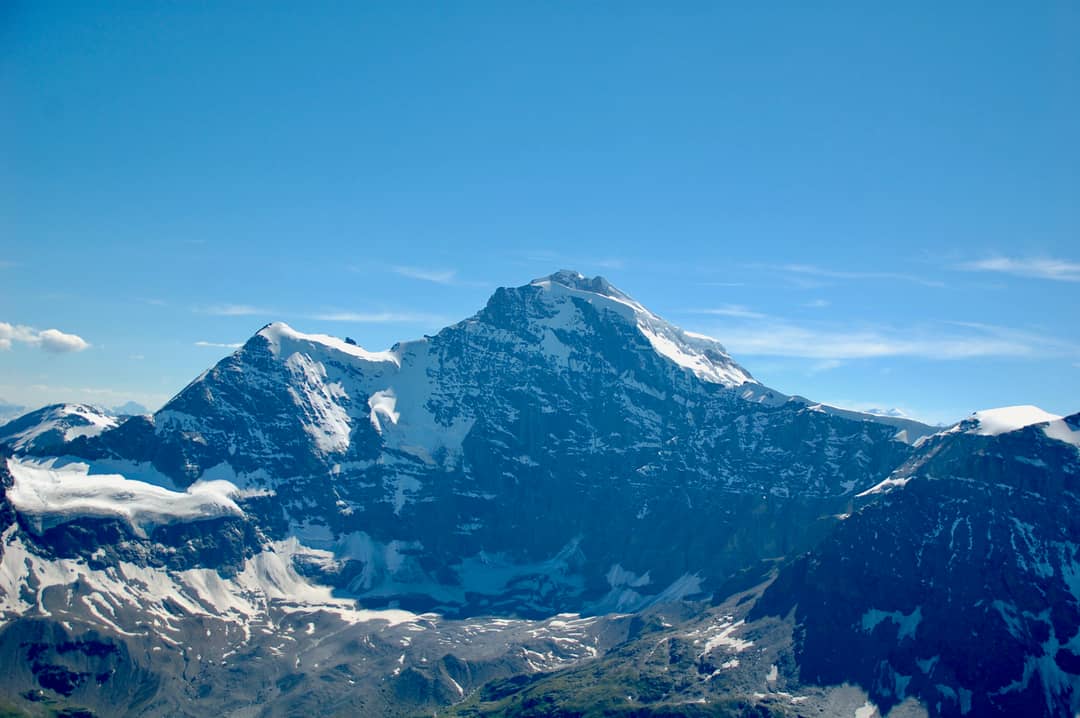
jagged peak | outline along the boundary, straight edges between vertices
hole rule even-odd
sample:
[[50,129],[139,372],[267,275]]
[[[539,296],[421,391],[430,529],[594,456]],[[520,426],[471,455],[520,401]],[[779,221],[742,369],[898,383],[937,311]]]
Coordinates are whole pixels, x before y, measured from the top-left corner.
[[615,298],[633,301],[630,297],[610,283],[607,279],[601,276],[588,277],[576,271],[563,269],[545,277],[534,279],[531,284],[537,286],[543,286],[547,284],[554,284],[569,288]]
[[[588,277],[573,270],[561,270],[553,274],[533,280],[527,287],[539,288],[544,302],[561,302],[572,296],[611,312],[636,328],[643,335],[658,354],[706,382],[720,384],[730,387],[756,383],[752,376],[729,356],[721,343],[713,338],[683,330],[652,313],[641,304],[600,276]],[[389,351],[371,352],[335,336],[299,332],[284,322],[267,323],[256,335],[266,341],[275,356],[284,359],[299,351],[310,354],[329,350],[371,362],[388,362],[400,366],[402,357],[410,343],[399,345]]]
[[575,296],[607,309],[634,325],[649,342],[657,353],[694,374],[703,381],[730,386],[740,386],[747,383],[756,383],[750,374],[733,360],[719,341],[711,337],[686,331],[652,313],[640,303],[602,277],[587,277],[573,270],[561,270],[551,275],[534,280],[528,285],[538,287],[554,296]]
[[557,294],[561,294],[568,291],[573,294],[584,295],[589,295],[609,300],[626,307],[618,312],[630,317],[630,311],[635,315],[644,313],[653,316],[644,306],[629,295],[616,287],[605,278],[601,276],[588,277],[576,271],[564,269],[547,276],[535,279],[529,285]]

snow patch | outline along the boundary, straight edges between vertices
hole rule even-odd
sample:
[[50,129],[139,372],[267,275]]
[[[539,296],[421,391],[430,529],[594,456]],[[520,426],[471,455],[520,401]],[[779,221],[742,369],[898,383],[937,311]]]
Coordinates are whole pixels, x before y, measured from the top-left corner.
[[871,488],[856,495],[856,499],[871,495],[887,493],[893,489],[903,487],[913,478],[909,476],[907,477],[889,477]]
[[706,640],[702,651],[699,655],[700,658],[721,647],[735,653],[742,653],[754,645],[753,641],[742,639],[734,636],[735,632],[740,630],[744,625],[744,621],[740,620],[734,623],[731,616],[723,616],[717,619],[717,624],[711,626],[704,631],[703,636]]
[[620,564],[613,564],[607,573],[606,578],[609,584],[613,588],[627,586],[636,588],[646,586],[652,582],[648,570],[644,574],[640,576],[633,572],[623,568]]
[[114,518],[125,521],[137,535],[145,537],[147,529],[158,525],[207,519],[226,515],[239,516],[244,515],[232,498],[239,491],[235,485],[227,481],[198,481],[181,493],[155,485],[130,479],[118,474],[90,474],[88,465],[73,462],[58,468],[43,464],[11,458],[6,461],[15,482],[6,494],[19,513],[32,518],[33,529],[39,534],[48,528],[83,517]]
[[397,424],[401,414],[395,410],[396,404],[396,396],[392,388],[372,393],[368,400],[368,405],[370,409],[370,420],[375,429],[381,434],[382,432],[382,426],[380,422],[379,416],[383,416],[393,424]]
[[1080,428],[1074,430],[1064,419],[1058,419],[1050,422],[1043,430],[1047,437],[1059,441],[1078,447],[1080,447]]
[[874,718],[881,715],[880,714],[876,706],[871,701],[866,701],[863,705],[855,710],[854,718]]
[[922,619],[921,606],[917,606],[911,613],[905,614],[899,611],[886,612],[878,609],[869,609],[862,617],[861,622],[862,630],[868,633],[873,631],[882,621],[890,620],[896,624],[898,628],[897,640],[901,641],[907,638],[915,638],[917,629]]
[[974,412],[965,422],[973,422],[975,427],[968,429],[968,433],[987,436],[994,436],[1018,430],[1030,425],[1060,420],[1062,417],[1047,412],[1038,407],[1030,405],[1017,405]]
[[677,365],[688,370],[701,380],[731,387],[754,381],[751,376],[729,358],[719,342],[709,337],[685,332],[651,315],[638,320],[638,328],[641,333],[650,343],[655,351]]
[[323,453],[343,453],[349,447],[350,421],[348,413],[342,406],[342,401],[348,401],[349,397],[341,383],[328,381],[326,368],[323,364],[304,354],[294,353],[285,361],[285,365],[292,375],[294,380],[287,389],[294,402],[304,412],[303,427]]

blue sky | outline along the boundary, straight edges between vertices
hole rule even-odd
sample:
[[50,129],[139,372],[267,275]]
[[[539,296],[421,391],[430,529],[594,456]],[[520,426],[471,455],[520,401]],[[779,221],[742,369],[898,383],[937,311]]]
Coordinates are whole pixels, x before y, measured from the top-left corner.
[[114,405],[132,398],[154,408],[269,320],[282,319],[304,330],[347,335],[376,350],[473,314],[498,285],[517,285],[564,267],[602,275],[679,326],[717,336],[759,380],[787,392],[854,407],[898,407],[931,421],[950,421],[978,408],[1030,402],[1061,414],[1080,410],[1080,11],[1076,3],[819,3],[411,3],[259,3],[13,3],[0,8],[0,395],[24,406],[68,399]]

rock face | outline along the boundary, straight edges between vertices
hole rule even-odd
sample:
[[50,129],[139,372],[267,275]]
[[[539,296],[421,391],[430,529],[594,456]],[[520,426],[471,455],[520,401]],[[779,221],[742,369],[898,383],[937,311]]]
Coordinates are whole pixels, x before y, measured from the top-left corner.
[[[716,341],[675,328],[605,281],[564,271],[520,287],[499,289],[477,315],[428,337],[371,353],[349,342],[272,323],[190,384],[153,416],[94,420],[88,408],[50,407],[0,428],[0,511],[0,655],[23,668],[0,681],[1,695],[131,715],[207,714],[266,706],[265,713],[414,714],[456,702],[493,679],[512,679],[489,695],[511,696],[525,676],[558,671],[619,648],[597,667],[620,692],[626,685],[616,657],[639,655],[663,710],[729,691],[728,708],[784,715],[774,691],[851,682],[865,692],[803,696],[825,712],[868,698],[882,707],[919,700],[935,715],[1018,710],[1034,715],[1074,709],[1080,659],[1076,535],[1077,421],[1022,412],[1030,427],[990,412],[942,433],[908,419],[846,412],[775,392],[757,382]],[[775,583],[725,604],[727,596],[758,584],[786,557]],[[736,656],[750,641],[769,651]],[[655,617],[674,601],[684,608]]]
[[1080,414],[987,436],[974,421],[933,437],[866,500],[877,499],[842,522],[819,547],[784,570],[752,612],[751,618],[793,611],[798,625],[795,652],[802,682],[824,685],[849,681],[864,686],[883,711],[911,695],[926,703],[932,715],[1074,715],[1080,706],[1080,517]]

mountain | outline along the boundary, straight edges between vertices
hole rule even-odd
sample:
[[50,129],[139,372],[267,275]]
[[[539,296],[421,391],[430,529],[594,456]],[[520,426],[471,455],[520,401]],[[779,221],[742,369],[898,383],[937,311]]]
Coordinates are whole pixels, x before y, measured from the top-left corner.
[[27,407],[10,403],[0,398],[0,422],[4,422],[9,421],[22,415],[27,411]]
[[[636,710],[642,715],[806,715],[1075,716],[1080,706],[1080,534],[1077,485],[1080,477],[1080,413],[1062,419],[1034,407],[1007,407],[981,412],[923,442],[917,452],[882,483],[864,493],[859,506],[814,549],[784,565],[773,580],[696,611],[670,607],[646,619],[648,628],[599,659],[526,680],[495,682],[474,694],[452,714],[467,716],[607,715]],[[754,708],[742,714],[750,696]]]
[[860,421],[870,420],[882,424],[894,427],[897,431],[895,438],[913,444],[937,431],[941,427],[932,427],[904,415],[896,410],[871,410],[865,413],[814,402],[798,396],[792,396],[789,400],[806,404],[811,409],[832,415]]
[[266,326],[237,351],[190,384],[151,418],[135,417],[113,431],[73,442],[66,452],[100,462],[133,462],[160,475],[155,482],[179,490],[210,479],[228,480],[241,492],[274,498],[250,502],[244,513],[275,541],[297,537],[305,548],[333,552],[333,562],[304,558],[309,574],[372,605],[386,604],[463,615],[501,610],[540,617],[563,611],[639,608],[660,596],[706,593],[748,564],[810,546],[857,493],[879,482],[911,452],[892,427],[872,419],[846,420],[785,397],[759,384],[713,340],[678,330],[605,281],[562,272],[518,288],[498,290],[480,313],[435,335],[374,353],[329,336],[303,334],[281,323]]
[[977,413],[960,424],[925,441],[920,451],[865,497],[881,496],[840,524],[830,537],[805,557],[783,571],[754,610],[755,615],[795,613],[800,633],[796,654],[802,681],[824,684],[845,680],[860,683],[883,710],[911,695],[932,707],[931,715],[1074,715],[1080,707],[1080,472],[1080,413],[1063,419],[1029,406]]
[[152,413],[143,405],[134,401],[128,401],[124,403],[111,408],[111,413],[116,416],[127,416],[146,415]]
[[[604,280],[563,271],[516,288],[499,288],[480,312],[433,335],[375,352],[275,322],[197,378],[152,416],[130,416],[96,430],[57,426],[80,412],[50,406],[0,430],[12,455],[1,462],[0,651],[6,665],[21,667],[0,681],[0,695],[98,712],[158,715],[242,711],[257,703],[268,713],[410,714],[442,708],[472,695],[514,699],[520,690],[548,690],[553,701],[569,685],[554,682],[590,665],[622,690],[618,656],[631,658],[656,638],[683,647],[661,679],[655,650],[641,669],[660,682],[685,674],[651,702],[665,711],[682,699],[710,698],[686,689],[711,676],[706,690],[781,716],[786,701],[771,690],[782,683],[800,689],[808,705],[889,700],[866,676],[860,658],[876,657],[879,645],[862,643],[848,662],[830,668],[806,621],[821,619],[833,584],[851,591],[847,610],[897,612],[874,585],[860,592],[855,557],[885,561],[875,552],[874,520],[888,527],[894,511],[899,542],[906,522],[922,523],[899,497],[952,490],[955,476],[1015,480],[992,472],[986,442],[1000,442],[1007,466],[1046,466],[1026,475],[1025,493],[1039,478],[1064,484],[1077,448],[1045,433],[1012,444],[1011,432],[987,435],[996,415],[981,415],[943,432],[903,417],[866,415],[784,395],[760,384],[713,339],[677,329]],[[804,582],[815,556],[839,546],[823,585]],[[1061,515],[1017,516],[1059,536],[1072,536]],[[962,574],[945,572],[938,578],[943,612],[961,610],[947,589]],[[943,656],[941,686],[975,691]],[[937,699],[917,681],[891,695]],[[755,640],[770,652],[718,657]],[[958,498],[923,512],[967,511],[973,508]],[[756,674],[776,656],[779,677],[770,682]],[[1052,417],[1047,432],[1063,432],[1071,421]],[[905,564],[894,582],[921,580]],[[862,694],[837,693],[830,686],[862,685]]]
[[57,404],[47,406],[14,419],[0,427],[0,445],[7,445],[17,451],[37,452],[46,454],[52,451],[61,449],[66,443],[80,437],[93,437],[117,425],[116,420],[100,409],[86,404]]

